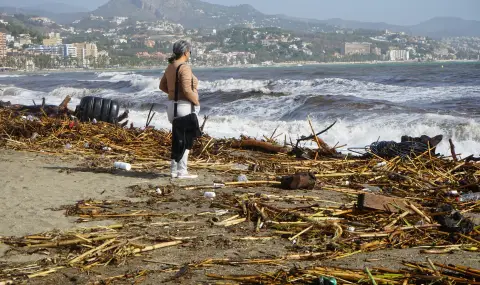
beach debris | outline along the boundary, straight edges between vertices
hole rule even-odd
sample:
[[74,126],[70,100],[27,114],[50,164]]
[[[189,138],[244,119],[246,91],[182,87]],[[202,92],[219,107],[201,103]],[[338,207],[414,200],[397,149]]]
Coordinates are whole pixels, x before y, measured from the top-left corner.
[[381,188],[377,186],[373,186],[366,184],[362,185],[365,188],[361,189],[366,192],[377,193],[381,193],[382,191],[382,189]]
[[368,208],[369,209],[374,209],[394,213],[410,211],[409,207],[407,206],[407,202],[405,199],[383,196],[385,195],[380,195],[367,193],[363,193],[358,195],[357,203],[357,207],[361,210]]
[[461,195],[458,199],[460,202],[464,202],[479,201],[480,199],[480,192],[475,192],[477,193],[470,193]]
[[316,183],[316,179],[315,174],[311,173],[298,173],[294,175],[286,176],[282,177],[281,182],[281,187],[284,189],[292,190],[303,189],[311,190],[315,187]]
[[[85,200],[63,208],[67,216],[76,218],[78,223],[117,220],[119,227],[98,227],[94,230],[80,229],[67,232],[54,231],[25,237],[0,237],[0,242],[7,244],[15,250],[48,250],[49,257],[56,262],[39,262],[34,269],[23,270],[17,263],[0,266],[0,282],[13,279],[18,283],[26,281],[30,275],[40,278],[49,274],[63,274],[63,267],[75,267],[87,272],[95,267],[123,264],[143,252],[169,246],[181,246],[178,250],[190,247],[189,241],[206,232],[195,246],[205,243],[218,245],[217,238],[222,235],[222,244],[262,243],[262,247],[268,248],[268,242],[282,240],[287,252],[274,258],[271,252],[265,251],[263,257],[226,259],[211,259],[168,267],[171,272],[178,272],[184,267],[193,272],[203,267],[251,264],[268,264],[272,266],[283,266],[283,270],[274,273],[245,276],[208,275],[215,279],[225,279],[244,284],[288,284],[292,280],[300,284],[317,284],[322,276],[335,278],[339,282],[376,282],[380,284],[411,284],[447,280],[457,284],[472,284],[479,272],[462,267],[432,263],[438,268],[449,267],[444,271],[432,269],[430,264],[404,263],[409,269],[396,270],[372,268],[361,270],[343,269],[327,267],[296,268],[287,271],[292,262],[315,260],[337,260],[361,253],[367,253],[385,249],[421,248],[422,252],[433,254],[443,254],[455,251],[479,252],[480,233],[467,214],[480,213],[479,203],[456,200],[449,192],[464,193],[478,187],[480,164],[431,155],[429,151],[404,157],[381,158],[375,156],[338,158],[334,155],[320,155],[321,151],[313,150],[311,159],[297,159],[293,156],[283,153],[233,149],[232,145],[238,140],[212,138],[206,136],[197,141],[192,152],[190,167],[226,173],[226,180],[244,173],[252,181],[228,182],[218,180],[199,185],[146,186],[133,193],[135,201],[105,201]],[[170,166],[169,158],[171,134],[166,130],[123,128],[117,125],[100,122],[96,124],[78,122],[73,128],[68,128],[71,119],[39,116],[39,121],[25,121],[13,110],[2,108],[0,112],[0,146],[9,148],[37,152],[64,153],[64,147],[68,142],[73,148],[65,154],[85,157],[85,170],[112,173],[112,162],[117,161],[129,163],[136,172],[159,173]],[[186,199],[191,213],[185,213],[183,209],[169,208],[167,202],[178,203],[178,197],[172,197],[173,191],[194,197],[215,188],[223,190],[211,200],[193,201]],[[126,283],[138,277],[159,271],[142,270],[110,277],[98,276],[98,281]],[[191,207],[191,203],[209,203],[211,210]],[[314,189],[317,180],[322,191],[290,191],[290,189]],[[343,197],[332,201],[324,195],[328,192]],[[382,195],[362,190],[374,187],[381,189]],[[436,209],[443,204],[450,204],[452,209]],[[269,187],[281,187],[283,182],[288,191]],[[33,133],[39,133],[34,142],[30,139]],[[236,164],[247,166],[243,169],[235,169]],[[111,152],[102,151],[105,146],[111,147]],[[278,177],[287,177],[288,184]],[[191,234],[187,236],[186,227],[191,229]],[[209,227],[218,232],[211,235]],[[443,226],[456,225],[451,230]],[[86,142],[90,148],[83,148]]]
[[216,197],[216,193],[214,192],[205,192],[204,194],[204,198],[211,199],[215,198]]
[[114,168],[123,170],[130,171],[132,169],[132,165],[128,163],[122,162],[115,162],[114,164]]
[[9,102],[0,102],[0,108],[7,109],[15,112],[21,114],[27,115],[26,119],[30,118],[30,120],[38,119],[38,117],[44,116],[57,117],[61,117],[65,115],[72,115],[73,113],[72,111],[68,110],[67,105],[71,100],[71,96],[66,96],[59,106],[54,105],[47,105],[44,97],[41,105],[36,105],[34,101],[34,106],[29,106],[16,104],[14,105]]
[[275,145],[272,143],[257,140],[248,138],[243,138],[242,140],[236,141],[231,144],[231,147],[236,148],[243,148],[254,149],[263,151],[271,153],[287,153],[291,150],[288,147]]
[[472,232],[475,226],[475,224],[469,219],[463,216],[460,212],[455,210],[453,206],[449,204],[445,204],[436,209],[436,214],[434,217],[435,221],[436,221],[442,226],[441,229],[448,232],[453,233],[459,232],[465,234]]
[[[261,274],[244,276],[240,275],[229,275],[207,274],[208,277],[218,280],[228,280],[242,284],[265,284],[272,285],[291,284],[291,280],[295,280],[297,284],[320,284],[337,285],[337,280],[344,284],[360,284],[367,283],[368,279],[370,284],[429,284],[433,282],[441,284],[447,284],[451,283],[460,284],[477,284],[480,270],[459,265],[448,265],[432,262],[432,266],[430,263],[420,263],[403,261],[404,268],[397,270],[380,267],[373,269],[350,269],[338,267],[315,266],[302,269],[297,267],[287,270],[282,269],[275,272],[262,272]],[[436,267],[444,269],[445,270],[437,270]]]
[[249,181],[247,176],[243,174],[241,176],[240,174],[237,178],[237,182],[247,182]]
[[435,155],[436,146],[440,143],[444,136],[439,135],[432,138],[425,135],[420,136],[422,137],[415,137],[403,136],[400,143],[393,141],[381,141],[375,142],[366,148],[368,152],[379,157],[384,158],[391,158],[400,157],[404,158],[412,156],[417,156],[422,154],[426,152],[430,153],[431,155]]

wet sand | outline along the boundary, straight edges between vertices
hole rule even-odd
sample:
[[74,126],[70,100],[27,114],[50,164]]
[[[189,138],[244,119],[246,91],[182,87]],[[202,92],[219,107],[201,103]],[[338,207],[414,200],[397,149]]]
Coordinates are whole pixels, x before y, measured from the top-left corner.
[[[2,193],[0,197],[0,236],[20,236],[48,231],[119,223],[119,221],[98,221],[78,224],[75,217],[66,218],[63,211],[57,209],[63,205],[71,205],[80,200],[86,199],[109,200],[133,199],[130,186],[147,184],[166,185],[173,183],[184,185],[189,184],[208,184],[219,178],[234,179],[234,175],[201,170],[199,180],[184,182],[174,181],[160,173],[144,173],[113,171],[112,173],[95,173],[82,168],[83,158],[74,156],[55,156],[6,150],[0,150],[0,186]],[[105,277],[119,275],[138,270],[159,270],[168,268],[169,264],[182,264],[193,263],[212,258],[228,258],[232,259],[253,258],[274,258],[297,253],[289,250],[292,244],[286,239],[279,237],[264,241],[249,241],[235,240],[237,236],[255,235],[252,225],[247,223],[231,228],[212,227],[208,222],[211,216],[195,216],[191,224],[162,226],[152,229],[138,229],[138,235],[159,236],[165,235],[196,236],[195,240],[181,245],[151,252],[128,260],[124,265],[94,268],[93,274],[70,268],[43,278],[33,278],[29,284],[85,284],[99,280],[100,276]],[[252,265],[201,267],[175,279],[176,271],[149,274],[138,284],[210,284],[214,281],[205,276],[206,273],[223,274],[257,274],[261,272],[274,272],[282,268],[287,270],[296,265],[302,267],[318,265],[330,265],[351,268],[375,267],[400,268],[402,260],[423,262],[429,256],[434,262],[459,264],[479,268],[479,253],[459,251],[453,254],[433,255],[420,254],[420,249],[396,249],[357,254],[338,260],[329,260],[320,258],[309,261],[288,261],[280,265]],[[191,215],[213,211],[211,201],[203,198],[201,191],[180,190],[168,201],[163,201],[149,207],[160,212],[177,212]],[[225,193],[260,193],[280,195],[318,195],[327,200],[342,202],[349,202],[349,198],[342,194],[325,191],[287,191],[266,187],[245,189],[236,188],[222,189]],[[34,262],[48,257],[49,252],[22,252],[12,251],[8,246],[0,244],[0,263],[17,263]],[[132,284],[126,281],[117,284]],[[156,222],[164,221],[159,218]]]

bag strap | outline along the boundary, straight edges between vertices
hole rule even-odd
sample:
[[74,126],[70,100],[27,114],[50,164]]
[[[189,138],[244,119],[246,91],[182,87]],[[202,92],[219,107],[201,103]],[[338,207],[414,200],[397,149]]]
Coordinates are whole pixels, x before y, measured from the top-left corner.
[[174,109],[174,118],[178,117],[177,116],[177,107],[178,103],[179,89],[179,71],[182,65],[184,65],[183,63],[179,65],[176,70],[175,88]]

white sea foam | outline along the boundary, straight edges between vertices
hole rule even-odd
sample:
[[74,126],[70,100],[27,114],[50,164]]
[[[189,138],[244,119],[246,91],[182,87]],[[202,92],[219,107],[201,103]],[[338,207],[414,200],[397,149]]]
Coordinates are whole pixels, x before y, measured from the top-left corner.
[[27,75],[11,74],[0,74],[0,78],[14,78],[23,77]]
[[[261,93],[265,95],[277,95],[277,94],[310,96],[311,95],[336,95],[349,96],[373,100],[383,100],[397,103],[411,101],[431,102],[458,98],[480,96],[480,86],[448,86],[426,87],[414,87],[382,84],[355,80],[336,78],[331,78],[307,80],[258,80],[236,79],[230,79],[210,81],[200,81],[199,88],[200,93],[243,93],[252,92]],[[104,73],[97,75],[100,77],[110,77],[107,81],[114,82],[127,81],[139,91],[158,91],[160,78],[125,72],[111,72],[104,74]]]
[[[464,157],[471,154],[480,155],[480,122],[476,120],[431,114],[418,115],[412,116],[400,114],[399,115],[367,118],[360,120],[341,120],[330,130],[321,136],[325,141],[331,145],[337,144],[341,145],[348,144],[341,151],[347,152],[349,147],[364,147],[378,140],[387,140],[400,141],[401,136],[406,135],[415,136],[426,135],[433,136],[443,134],[445,138],[436,150],[442,154],[449,155],[448,139],[452,138],[455,143],[457,153],[461,153]],[[276,134],[280,135],[278,140],[283,143],[286,134],[288,142],[291,137],[293,141],[303,135],[311,134],[310,128],[306,120],[286,121],[258,120],[247,118],[243,116],[230,115],[228,116],[214,116],[209,118],[205,130],[208,134],[218,138],[229,137],[238,137],[242,134],[262,139],[264,135],[270,137],[274,129],[278,128]],[[160,113],[154,118],[153,125],[158,128],[171,129],[165,113]],[[135,124],[143,124],[148,112],[131,112],[131,118]],[[334,119],[326,121],[312,120],[315,130],[320,131],[332,123]]]
[[[204,93],[222,93],[226,96],[249,92],[261,93],[232,101],[221,102],[221,96],[209,112],[210,118],[206,125],[206,132],[215,137],[238,137],[242,134],[260,138],[264,135],[270,136],[273,130],[278,127],[277,134],[282,134],[281,141],[286,135],[294,140],[299,136],[310,134],[310,129],[305,120],[284,121],[282,117],[297,118],[302,116],[287,116],[292,113],[296,114],[298,108],[311,107],[305,106],[307,99],[320,95],[345,95],[359,98],[403,102],[412,100],[430,102],[458,98],[480,96],[480,86],[449,86],[428,88],[424,87],[411,87],[379,84],[345,79],[332,78],[311,80],[259,80],[231,79],[200,82],[200,96]],[[350,147],[362,147],[370,144],[378,139],[399,141],[402,135],[418,136],[424,134],[431,136],[443,134],[445,139],[437,149],[448,156],[448,138],[453,138],[458,152],[464,155],[480,153],[480,120],[471,119],[464,115],[455,116],[424,113],[403,113],[378,115],[375,111],[385,108],[384,103],[370,108],[370,112],[359,111],[341,120],[327,133],[322,136],[328,144],[346,144]],[[23,104],[31,104],[32,100],[40,102],[42,97],[47,97],[47,104],[59,104],[66,95],[73,95],[73,99],[69,107],[73,110],[83,96],[92,95],[121,100],[134,108],[130,113],[130,120],[137,126],[144,126],[148,111],[135,110],[135,104],[149,102],[163,102],[158,93],[159,78],[126,72],[110,72],[97,74],[101,81],[117,82],[126,81],[135,89],[131,92],[122,92],[114,90],[98,90],[61,87],[47,93],[5,86],[0,89],[0,100]],[[152,124],[159,128],[171,128],[164,110],[158,110]],[[320,130],[336,119],[323,116],[313,117],[315,130]]]
[[404,102],[413,100],[424,101],[428,102],[442,100],[459,98],[467,96],[480,96],[480,86],[452,86],[428,87],[413,87],[381,84],[377,83],[337,78],[328,78],[326,79],[304,80],[277,80],[273,81],[265,80],[254,80],[234,79],[200,82],[199,89],[204,92],[260,92],[266,94],[279,93],[283,94],[306,95],[340,95],[357,97],[365,99],[381,100],[385,100],[393,102]]
[[98,72],[94,74],[98,77],[112,77],[118,75],[123,75],[134,74],[131,72]]

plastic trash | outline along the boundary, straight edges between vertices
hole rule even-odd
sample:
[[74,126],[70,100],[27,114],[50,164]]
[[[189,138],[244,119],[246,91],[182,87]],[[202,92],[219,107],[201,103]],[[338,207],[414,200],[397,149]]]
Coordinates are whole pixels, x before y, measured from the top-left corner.
[[248,180],[247,176],[242,174],[243,175],[239,175],[237,179],[238,182],[248,182]]
[[337,282],[335,278],[330,277],[326,277],[322,276],[323,277],[319,277],[318,282],[318,283],[315,284],[324,285],[337,285]]
[[132,168],[131,164],[123,162],[115,162],[114,164],[114,168],[120,169],[123,170],[130,171]]
[[103,147],[102,150],[105,151],[110,151],[113,149],[109,147]]
[[214,189],[222,188],[225,187],[225,184],[219,183],[214,183],[213,186]]
[[68,143],[65,145],[65,149],[71,149],[72,147],[73,146],[69,143]]
[[35,133],[33,133],[30,139],[32,140],[32,141],[36,139],[39,135],[36,131]]
[[97,120],[94,118],[92,121],[93,124],[97,124]]
[[218,216],[222,216],[227,214],[230,212],[227,210],[215,210],[215,215]]
[[458,196],[459,194],[457,190],[450,190],[452,191],[448,191],[447,194],[447,195],[452,196]]
[[355,227],[351,226],[350,225],[347,229],[348,232],[355,232]]
[[367,192],[376,193],[382,192],[382,189],[376,186],[364,185],[363,186],[363,191]]
[[377,164],[372,168],[376,169],[381,168],[387,165],[387,163],[386,162],[382,162]]
[[85,143],[84,146],[84,148],[89,148],[89,143]]
[[480,192],[476,192],[476,193],[465,194],[460,196],[458,199],[461,202],[466,202],[479,201],[480,199]]
[[157,188],[156,191],[157,194],[162,195],[163,195],[163,191],[159,188]]
[[216,193],[214,192],[205,192],[204,195],[204,197],[208,199],[212,199],[216,197]]

